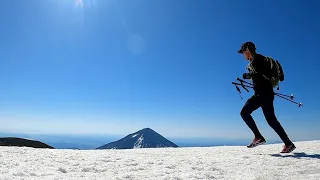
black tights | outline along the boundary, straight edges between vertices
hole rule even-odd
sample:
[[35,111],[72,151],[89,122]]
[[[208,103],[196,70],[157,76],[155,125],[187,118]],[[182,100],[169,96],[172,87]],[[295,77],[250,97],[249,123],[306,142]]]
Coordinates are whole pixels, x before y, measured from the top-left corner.
[[277,119],[275,115],[273,103],[274,99],[274,95],[268,96],[259,96],[253,95],[253,96],[249,98],[243,107],[240,114],[243,119],[248,126],[252,131],[254,134],[256,138],[261,138],[262,136],[258,129],[254,120],[251,115],[252,112],[256,110],[260,107],[262,108],[264,115],[268,123],[274,130],[279,136],[286,145],[292,144],[291,143],[291,142],[287,135],[285,131]]

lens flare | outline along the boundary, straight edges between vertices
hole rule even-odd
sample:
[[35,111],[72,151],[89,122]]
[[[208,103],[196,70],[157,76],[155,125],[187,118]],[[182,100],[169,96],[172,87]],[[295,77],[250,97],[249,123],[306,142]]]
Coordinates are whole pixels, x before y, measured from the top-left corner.
[[82,9],[83,5],[83,1],[81,0],[76,0],[75,4],[76,2],[76,7],[81,7]]

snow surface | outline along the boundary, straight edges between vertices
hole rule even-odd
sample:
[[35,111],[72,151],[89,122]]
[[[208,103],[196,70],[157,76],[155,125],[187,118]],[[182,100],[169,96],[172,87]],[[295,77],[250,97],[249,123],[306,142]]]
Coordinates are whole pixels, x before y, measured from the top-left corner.
[[3,180],[33,179],[38,180],[48,179],[57,180],[63,179],[68,180],[76,180],[85,179],[92,180],[96,179],[107,180],[114,180],[121,179],[128,180],[133,179],[142,180],[146,179],[151,180],[182,180],[205,179],[242,180],[320,180],[320,141],[305,141],[303,142],[296,142],[297,149],[292,153],[288,154],[280,154],[283,144],[276,144],[262,145],[250,150],[244,146],[199,147],[183,148],[167,148],[111,150],[82,150],[60,149],[39,149],[23,147],[0,147],[0,179]]

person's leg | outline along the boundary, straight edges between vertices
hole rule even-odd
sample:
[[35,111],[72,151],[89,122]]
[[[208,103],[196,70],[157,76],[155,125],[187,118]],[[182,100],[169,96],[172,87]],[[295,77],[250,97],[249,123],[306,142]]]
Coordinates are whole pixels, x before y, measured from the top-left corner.
[[262,138],[262,136],[258,129],[254,120],[251,115],[252,112],[256,110],[260,107],[260,103],[258,97],[254,95],[248,99],[242,109],[240,113],[240,114],[242,118],[250,129],[251,129],[254,134],[255,138]]
[[280,123],[275,116],[273,100],[274,102],[274,96],[267,97],[267,96],[261,99],[262,102],[261,107],[263,111],[265,117],[268,123],[274,130],[279,136],[285,144],[286,145],[291,145],[292,143],[290,139],[288,137],[284,129]]

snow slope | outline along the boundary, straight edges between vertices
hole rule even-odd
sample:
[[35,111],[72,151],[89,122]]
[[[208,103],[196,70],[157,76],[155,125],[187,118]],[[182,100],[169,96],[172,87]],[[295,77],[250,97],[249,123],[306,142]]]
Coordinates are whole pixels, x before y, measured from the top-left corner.
[[320,180],[320,141],[306,141],[302,142],[296,142],[297,149],[293,153],[287,154],[279,154],[283,144],[262,145],[253,149],[248,149],[244,146],[232,146],[188,148],[165,148],[143,149],[107,150],[92,150],[38,149],[22,147],[0,147],[0,180],[13,179],[34,179],[39,180],[45,179],[56,180],[63,179],[67,180],[94,179],[112,180],[121,179],[127,180],[134,179],[141,180],[146,179],[151,180],[182,180],[205,179],[244,180],[275,180],[279,179],[296,180]]

